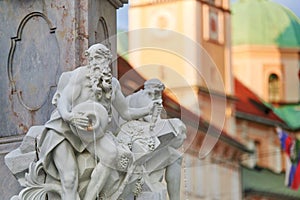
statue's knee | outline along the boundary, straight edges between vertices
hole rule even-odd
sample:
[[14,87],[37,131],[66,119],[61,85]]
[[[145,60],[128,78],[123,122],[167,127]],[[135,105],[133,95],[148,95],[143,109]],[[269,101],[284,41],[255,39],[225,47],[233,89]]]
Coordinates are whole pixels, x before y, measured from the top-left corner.
[[180,133],[178,134],[185,135],[187,131],[185,124],[180,120],[176,118],[176,119],[173,120],[176,122],[177,126],[177,131]]
[[118,155],[116,147],[115,149],[111,150],[108,156],[109,161],[108,162],[110,163],[107,163],[111,165],[114,164],[116,160]]
[[181,134],[177,136],[176,135],[176,139],[175,137],[171,143],[171,146],[175,148],[180,148],[178,147],[182,146],[183,143],[186,138],[186,135],[185,134]]
[[179,126],[178,130],[179,128],[179,132],[181,136],[185,139],[186,139],[186,135],[187,131],[186,127],[183,123]]
[[61,182],[62,180],[62,184],[65,189],[70,190],[75,190],[73,189],[77,188],[77,174],[76,172],[72,173],[68,172],[70,173],[66,173],[63,175]]
[[183,156],[181,154],[179,157],[175,162],[180,165],[181,165],[183,160]]
[[100,177],[99,173],[100,174],[102,170],[102,165],[103,164],[99,163],[98,164],[94,169],[91,175],[91,178],[95,178]]

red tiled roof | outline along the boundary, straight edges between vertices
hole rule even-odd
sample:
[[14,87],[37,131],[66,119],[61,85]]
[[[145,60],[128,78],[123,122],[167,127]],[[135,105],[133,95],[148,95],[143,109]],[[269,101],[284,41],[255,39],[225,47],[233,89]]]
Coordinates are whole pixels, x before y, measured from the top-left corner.
[[238,99],[236,103],[236,111],[239,112],[244,113],[248,115],[252,115],[252,116],[257,118],[258,117],[269,120],[275,121],[279,123],[283,123],[283,122],[272,110],[272,109],[266,106],[261,99],[248,88],[244,85],[236,78],[235,79],[235,94]]

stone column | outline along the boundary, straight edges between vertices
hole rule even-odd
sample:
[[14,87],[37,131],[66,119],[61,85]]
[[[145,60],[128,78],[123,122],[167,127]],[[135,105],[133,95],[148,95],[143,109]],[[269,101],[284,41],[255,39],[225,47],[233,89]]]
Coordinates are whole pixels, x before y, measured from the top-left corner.
[[[3,162],[3,157],[10,151],[18,146],[23,136],[32,125],[42,125],[49,119],[50,115],[54,108],[51,104],[52,97],[55,90],[59,76],[62,72],[71,70],[85,63],[84,50],[92,44],[108,39],[116,33],[116,9],[122,6],[127,0],[28,0],[24,1],[14,0],[1,0],[0,5],[0,47],[1,51],[0,56],[0,128],[0,175],[4,181],[1,182],[0,189],[0,195],[2,199],[8,199],[20,189],[19,186]],[[104,43],[114,52],[116,52],[116,42],[112,40],[108,40]]]

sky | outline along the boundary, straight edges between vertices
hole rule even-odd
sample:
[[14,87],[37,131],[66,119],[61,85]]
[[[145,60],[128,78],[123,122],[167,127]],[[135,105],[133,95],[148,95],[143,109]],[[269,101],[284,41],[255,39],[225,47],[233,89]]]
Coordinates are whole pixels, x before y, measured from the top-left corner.
[[[118,29],[125,30],[129,30],[127,29],[128,23],[128,14],[127,16],[128,10],[128,4],[125,5],[125,6],[117,10],[117,23]],[[276,2],[290,9],[291,10],[300,18],[300,0],[269,0],[275,2]],[[233,3],[237,1],[238,0],[231,0],[231,3]],[[129,1],[130,3],[130,0]]]

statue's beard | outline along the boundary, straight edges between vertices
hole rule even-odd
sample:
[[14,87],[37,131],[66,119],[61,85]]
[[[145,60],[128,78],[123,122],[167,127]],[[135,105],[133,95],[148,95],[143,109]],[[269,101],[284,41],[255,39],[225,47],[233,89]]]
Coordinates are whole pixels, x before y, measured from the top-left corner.
[[100,103],[105,107],[107,111],[109,116],[109,121],[111,118],[111,108],[112,88],[112,75],[109,66],[105,68],[100,68],[102,67],[97,65],[95,66],[88,66],[90,67],[89,74],[88,73],[87,77],[89,80],[89,87],[91,88],[92,92],[91,94],[94,99]]
[[86,76],[90,79],[90,83],[89,85],[91,88],[95,97],[99,102],[104,96],[106,99],[110,99],[111,98],[112,88],[112,84],[111,86],[112,80],[112,75],[109,66],[104,67],[99,65],[94,65],[96,66],[90,66],[90,71],[88,75]]

